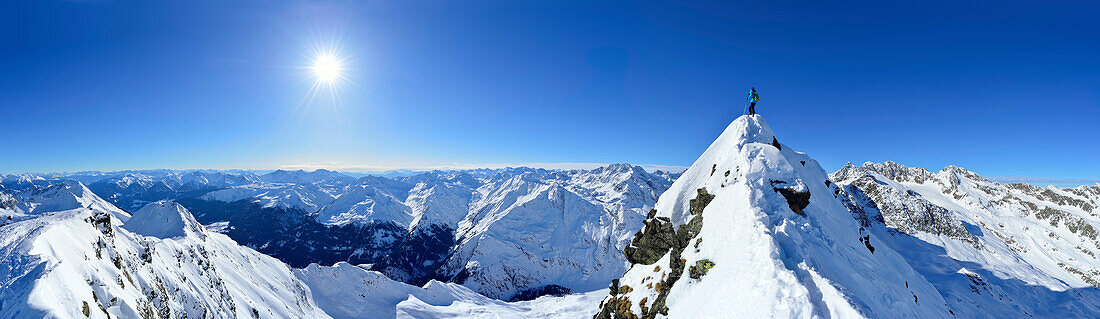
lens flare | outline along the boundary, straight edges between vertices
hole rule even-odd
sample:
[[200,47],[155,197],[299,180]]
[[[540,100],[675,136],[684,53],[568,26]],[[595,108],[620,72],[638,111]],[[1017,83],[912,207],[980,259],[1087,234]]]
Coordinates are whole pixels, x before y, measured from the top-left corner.
[[300,68],[305,70],[306,79],[312,79],[312,84],[301,104],[307,111],[321,97],[322,101],[326,100],[336,109],[340,108],[340,91],[345,90],[348,84],[352,84],[347,73],[351,70],[348,66],[348,58],[342,55],[339,44],[331,44],[327,45],[316,45],[303,54],[308,63]]
[[342,66],[340,61],[334,56],[328,55],[324,55],[315,58],[312,70],[318,81],[329,83],[331,83],[342,77],[341,76]]
[[285,126],[292,127],[294,132],[304,129],[317,130],[317,127],[308,127],[303,124],[308,118],[316,120],[325,117],[324,123],[332,128],[341,128],[350,125],[346,100],[362,102],[354,99],[365,90],[355,81],[363,76],[362,61],[362,46],[353,46],[341,32],[315,32],[303,35],[302,49],[297,52],[300,64],[292,66],[304,90],[301,99],[287,118]]

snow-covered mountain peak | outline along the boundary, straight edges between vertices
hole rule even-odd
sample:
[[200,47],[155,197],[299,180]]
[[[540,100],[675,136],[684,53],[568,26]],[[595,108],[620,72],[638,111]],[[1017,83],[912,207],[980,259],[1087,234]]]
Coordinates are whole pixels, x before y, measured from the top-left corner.
[[388,193],[368,184],[350,185],[344,189],[345,193],[336,198],[329,204],[321,208],[316,219],[322,223],[334,225],[342,225],[354,223],[392,222],[404,228],[408,228],[413,220],[412,212],[402,201]]
[[644,169],[642,167],[633,165],[626,163],[614,163],[606,166],[601,167],[591,170],[591,174],[612,173],[610,174],[623,173],[637,173],[644,172]]
[[942,174],[944,175],[949,174],[964,177],[970,180],[975,181],[986,181],[985,179],[976,173],[960,167],[953,165],[948,165],[941,170],[938,174]]
[[[769,166],[780,165],[778,175],[771,178],[783,179],[790,177],[781,175],[789,175],[791,167],[787,161],[779,162],[782,154],[772,154],[780,151],[781,147],[770,128],[758,114],[751,116],[742,116],[733,121],[688,169],[675,181],[670,189],[662,195],[657,205],[658,214],[667,214],[675,224],[685,224],[693,217],[690,212],[683,209],[696,196],[698,188],[706,188],[711,191],[725,186],[727,182],[736,180],[739,176],[752,174],[753,178],[760,179],[764,177],[759,175]],[[753,164],[750,172],[748,164]]]
[[522,180],[533,181],[537,181],[549,175],[551,175],[556,172],[540,168],[522,167],[510,167],[496,170],[486,177],[486,184],[495,184],[506,180],[510,180],[518,178]]
[[875,248],[878,239],[864,231],[837,196],[839,192],[816,161],[779,143],[769,126],[758,116],[740,116],[732,122],[699,158],[662,196],[624,253],[633,266],[622,277],[611,284],[610,296],[604,300],[597,318],[672,317],[705,317],[717,314],[729,317],[825,317],[898,316],[945,317],[949,314],[936,290],[889,248]]
[[47,187],[33,190],[26,194],[25,195],[41,199],[46,199],[51,198],[58,199],[62,198],[69,199],[91,199],[91,196],[95,196],[83,183],[76,181],[64,181]]
[[117,218],[124,220],[129,219],[129,214],[115,207],[95,194],[79,181],[64,181],[45,187],[28,190],[21,193],[16,196],[20,210],[28,214],[38,214],[63,211],[81,208],[93,208],[109,212]]
[[577,171],[571,174],[570,189],[584,196],[593,198],[601,203],[631,207],[646,208],[640,214],[644,214],[652,205],[661,194],[659,190],[667,189],[669,185],[670,175],[662,176],[649,173],[639,166],[634,166],[627,164],[612,164],[612,165],[587,171]]
[[322,169],[315,170],[311,172],[299,169],[295,171],[278,170],[259,176],[262,181],[272,183],[284,183],[307,184],[321,183],[346,184],[356,180],[349,176],[333,171]]
[[734,120],[723,132],[716,140],[709,150],[716,146],[723,148],[739,148],[748,143],[760,143],[769,144],[775,140],[775,135],[771,129],[759,114],[758,115],[742,116]]
[[413,227],[422,223],[435,224],[441,224],[453,229],[458,227],[458,223],[468,212],[470,203],[473,198],[473,194],[478,182],[468,175],[442,177],[431,174],[423,174],[434,176],[417,182],[413,188],[407,192],[405,203],[412,211],[414,216]]
[[890,179],[896,180],[919,181],[930,179],[932,177],[933,173],[925,169],[917,167],[908,167],[892,161],[887,161],[883,163],[865,162],[860,168],[864,170],[873,171],[878,173]]
[[[212,233],[202,236],[184,236],[164,239],[174,223],[186,232],[202,232],[192,228],[197,224],[187,211],[173,203],[161,202],[148,205],[120,228],[118,219],[109,217],[112,212],[96,205],[52,213],[34,215],[0,227],[0,270],[0,318],[328,318],[315,304],[307,287],[293,275],[287,266],[275,259],[239,245],[225,235]],[[26,197],[24,203],[45,205],[34,200],[51,200],[57,198],[43,195],[80,193],[77,183],[39,191],[38,197]]]
[[633,166],[629,164],[612,164],[610,165],[586,171],[582,170],[575,171],[573,175],[584,179],[596,181],[615,181],[622,182],[639,176],[650,175],[641,166]]
[[122,176],[114,180],[113,182],[117,187],[124,188],[136,184],[144,186],[147,186],[153,183],[152,177],[131,173],[127,173]]
[[4,184],[14,186],[13,188],[18,188],[31,187],[29,186],[48,184],[48,181],[44,177],[33,174],[25,173],[23,174],[0,174],[0,184]]
[[[853,211],[865,219],[873,232],[881,232],[896,247],[925,247],[917,250],[904,250],[904,254],[918,270],[930,278],[956,313],[1020,313],[1045,317],[1063,317],[1069,314],[1098,313],[1100,301],[1100,272],[1094,263],[1099,246],[1096,215],[1100,210],[1100,188],[1082,186],[1077,188],[1039,187],[1024,183],[1001,183],[988,180],[973,172],[954,166],[948,166],[926,179],[890,178],[870,164],[849,172],[839,171],[831,176],[851,200]],[[1051,300],[1061,300],[1058,307],[1045,306]]]
[[193,236],[201,239],[205,236],[202,225],[198,223],[189,211],[180,204],[170,201],[158,201],[147,205],[134,213],[131,217],[122,227],[136,234],[164,239],[169,238],[188,236]]
[[908,182],[923,183],[929,180],[937,180],[942,183],[953,184],[957,184],[959,178],[962,178],[975,181],[987,181],[976,173],[955,165],[949,165],[935,173],[920,167],[911,167],[891,161],[887,161],[882,163],[867,162],[858,167],[850,164],[846,165],[831,175],[837,180],[846,180],[858,178],[863,176],[870,172],[876,173],[888,179],[900,182]]

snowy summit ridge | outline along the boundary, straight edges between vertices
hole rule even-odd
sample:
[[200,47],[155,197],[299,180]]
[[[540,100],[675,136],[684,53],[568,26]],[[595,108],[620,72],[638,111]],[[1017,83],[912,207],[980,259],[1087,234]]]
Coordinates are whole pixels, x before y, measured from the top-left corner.
[[874,248],[877,238],[866,232],[851,216],[838,194],[840,190],[814,160],[779,143],[762,116],[740,116],[734,120],[689,169],[659,199],[656,206],[624,252],[633,265],[621,278],[612,282],[610,294],[603,302],[596,318],[626,318],[664,316],[676,318],[708,317],[717,314],[733,317],[949,317],[950,313],[935,288],[909,266],[902,257],[888,248]]
[[[224,234],[204,233],[187,210],[174,202],[158,202],[147,205],[124,222],[117,213],[122,211],[89,192],[85,196],[69,197],[85,189],[79,182],[17,194],[18,205],[35,208],[27,215],[18,215],[14,222],[0,226],[0,270],[0,307],[0,318],[325,318],[329,317],[314,303],[309,289],[280,261],[239,245]],[[82,205],[54,205],[60,203],[74,204],[73,198]],[[53,207],[47,212],[38,210],[44,207]]]
[[96,209],[105,211],[122,220],[129,218],[129,214],[117,208],[95,194],[79,181],[65,181],[50,186],[23,193],[17,194],[18,210],[23,213],[30,214],[39,214],[64,211],[80,208]]

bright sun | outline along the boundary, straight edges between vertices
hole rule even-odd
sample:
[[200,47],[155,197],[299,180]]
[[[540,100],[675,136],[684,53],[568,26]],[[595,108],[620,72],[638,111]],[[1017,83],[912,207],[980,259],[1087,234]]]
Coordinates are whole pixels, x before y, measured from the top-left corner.
[[315,75],[319,81],[330,83],[341,77],[341,63],[334,56],[328,55],[318,56],[314,61],[314,64],[312,68]]
[[319,43],[312,45],[310,49],[299,53],[306,65],[296,66],[302,79],[312,83],[299,104],[300,107],[304,107],[307,112],[319,100],[328,100],[336,110],[342,109],[341,94],[351,86],[355,84],[350,76],[356,74],[354,59],[341,53],[339,42],[334,40],[330,45]]

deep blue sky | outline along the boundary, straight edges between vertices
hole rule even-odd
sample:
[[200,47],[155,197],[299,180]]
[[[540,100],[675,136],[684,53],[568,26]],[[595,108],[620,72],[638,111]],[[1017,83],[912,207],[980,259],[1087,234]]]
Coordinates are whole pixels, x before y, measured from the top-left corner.
[[[1036,176],[1056,178],[1100,178],[1100,7],[1093,1],[872,1],[636,2],[606,3],[530,1],[474,1],[442,5],[404,1],[339,2],[97,1],[9,1],[0,6],[0,60],[0,172],[99,170],[158,168],[397,167],[507,163],[628,163],[687,166],[743,108],[746,88],[756,86],[763,100],[758,109],[785,143],[818,159],[829,171],[851,162],[892,160],[935,170],[952,163],[991,176]],[[313,80],[305,70],[313,47],[330,45],[337,38],[350,71],[339,93],[342,103],[301,103]]]

